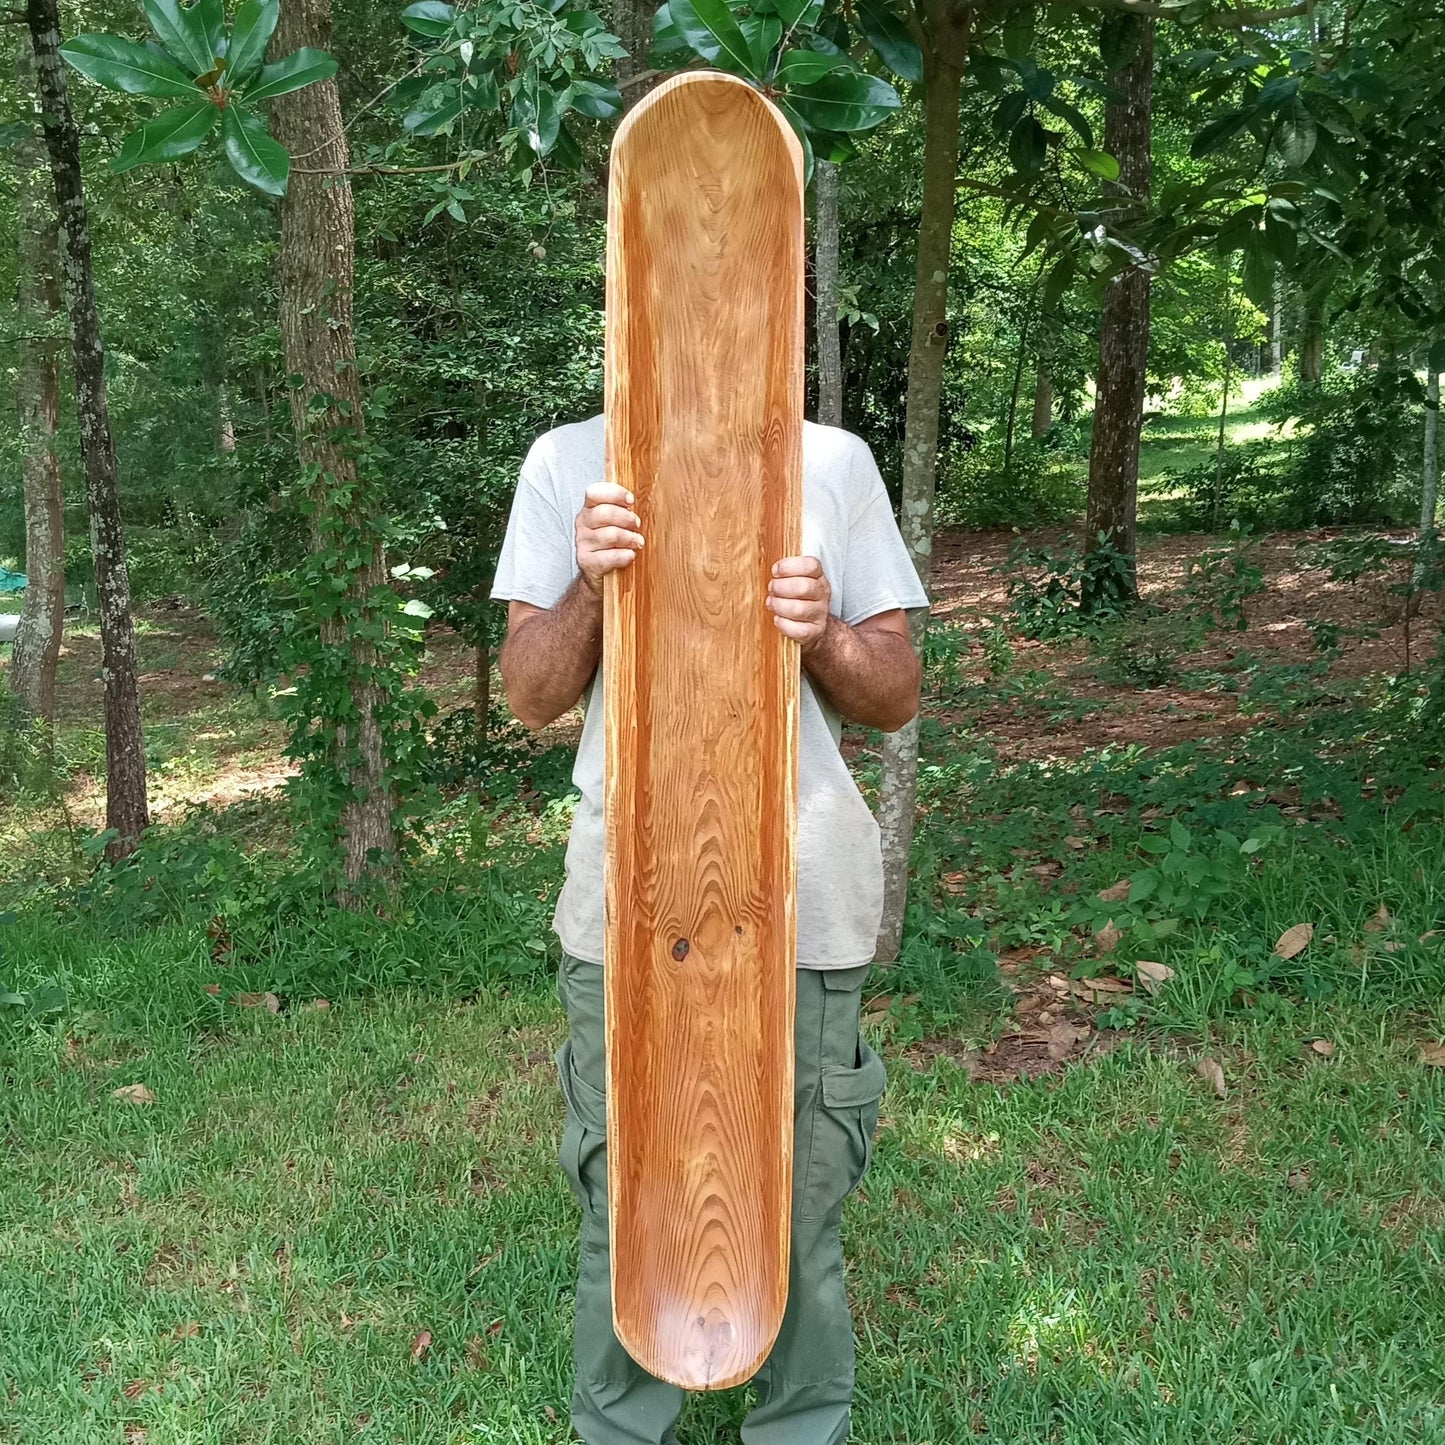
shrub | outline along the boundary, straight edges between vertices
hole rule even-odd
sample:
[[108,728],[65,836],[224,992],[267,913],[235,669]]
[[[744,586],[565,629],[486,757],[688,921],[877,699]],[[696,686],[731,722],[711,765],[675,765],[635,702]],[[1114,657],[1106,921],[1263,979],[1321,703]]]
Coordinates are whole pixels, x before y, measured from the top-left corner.
[[948,465],[939,487],[937,520],[943,525],[976,528],[1020,527],[1031,528],[1071,521],[1081,513],[1085,499],[1085,469],[1083,460],[1071,446],[1072,436],[1067,429],[1056,428],[1048,437],[1037,440],[1025,437],[1017,441],[1006,466],[1002,438],[988,437],[967,452],[957,453]]

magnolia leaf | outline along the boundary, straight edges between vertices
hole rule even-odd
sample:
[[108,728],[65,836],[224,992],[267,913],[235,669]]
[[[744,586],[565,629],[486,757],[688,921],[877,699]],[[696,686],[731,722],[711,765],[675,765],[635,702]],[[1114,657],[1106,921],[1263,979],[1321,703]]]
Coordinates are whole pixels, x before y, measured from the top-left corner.
[[145,47],[120,37],[101,34],[81,34],[60,47],[60,53],[69,65],[88,78],[110,89],[149,96],[194,99],[198,91],[191,77],[163,52]]
[[813,82],[830,71],[849,64],[847,57],[821,53],[810,50],[793,50],[785,53],[780,59],[774,75],[774,82],[784,89]]
[[179,5],[178,0],[143,0],[143,8],[149,24],[166,50],[196,76],[214,66],[215,54],[210,47],[196,7]]
[[246,87],[244,97],[248,105],[298,90],[310,84],[330,78],[337,70],[337,61],[326,52],[304,47],[264,67],[256,84]]
[[868,130],[879,124],[890,112],[901,107],[901,100],[892,86],[878,77],[850,70],[835,70],[813,82],[793,90],[789,99],[804,122],[821,130],[844,132]]
[[726,0],[670,0],[669,9],[671,21],[683,38],[698,54],[725,69],[758,78],[760,73],[754,64],[751,50]]
[[1275,148],[1286,165],[1292,168],[1302,167],[1315,149],[1318,137],[1316,121],[1297,99],[1292,106],[1282,114],[1278,123],[1275,138]]
[[155,1102],[155,1096],[144,1083],[139,1082],[117,1088],[112,1091],[112,1098],[118,1102],[133,1105],[147,1105]]
[[220,117],[219,109],[209,101],[202,101],[195,104],[177,107],[161,113],[140,129],[125,137],[119,151],[109,164],[112,172],[120,173],[141,164],[179,159],[198,148]]
[[1135,962],[1135,969],[1144,988],[1151,996],[1157,994],[1163,985],[1174,978],[1175,972],[1172,968],[1156,961],[1140,959]]
[[242,86],[263,65],[266,49],[279,18],[279,5],[276,0],[245,0],[236,13],[231,43],[227,56],[227,70],[229,82],[233,87]]
[[1117,181],[1120,174],[1120,164],[1114,156],[1101,150],[1084,148],[1075,151],[1076,158],[1090,172],[1109,182]]
[[906,26],[885,0],[856,0],[853,18],[864,37],[887,66],[902,79],[915,82],[922,79],[923,69],[921,51]]
[[402,24],[415,33],[431,39],[442,38],[450,32],[455,15],[455,7],[440,0],[421,0],[404,8],[401,17]]
[[1211,1056],[1204,1056],[1198,1063],[1196,1072],[1212,1086],[1219,1099],[1226,1099],[1228,1091],[1223,1069],[1220,1061]]
[[1277,941],[1274,951],[1280,958],[1288,960],[1294,958],[1306,948],[1314,937],[1314,925],[1309,923],[1301,923],[1288,928]]
[[291,159],[285,148],[272,138],[261,120],[233,101],[223,116],[223,139],[226,156],[236,173],[249,184],[268,194],[280,196],[285,194]]

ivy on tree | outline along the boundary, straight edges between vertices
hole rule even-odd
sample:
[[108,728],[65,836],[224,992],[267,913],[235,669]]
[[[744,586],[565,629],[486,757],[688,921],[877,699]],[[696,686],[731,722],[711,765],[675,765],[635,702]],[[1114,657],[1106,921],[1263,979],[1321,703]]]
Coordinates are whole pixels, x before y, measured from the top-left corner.
[[243,0],[227,30],[222,0],[199,0],[186,7],[174,0],[143,0],[144,12],[157,39],[140,43],[110,34],[80,34],[60,48],[69,66],[98,84],[123,93],[188,102],[168,108],[124,138],[110,168],[121,173],[143,164],[175,161],[197,150],[219,123],[225,157],[242,180],[271,196],[285,194],[290,168],[290,154],[271,135],[255,105],[334,75],[337,62],[322,50],[303,48],[268,64],[264,55],[279,18],[279,0]]

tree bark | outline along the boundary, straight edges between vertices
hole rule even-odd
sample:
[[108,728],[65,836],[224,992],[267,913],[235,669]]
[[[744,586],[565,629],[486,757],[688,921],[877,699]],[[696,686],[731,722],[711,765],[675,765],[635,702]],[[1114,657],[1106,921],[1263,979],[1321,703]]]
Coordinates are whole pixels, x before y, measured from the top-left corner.
[[[959,146],[959,100],[968,51],[971,11],[948,0],[920,0],[915,11],[923,43],[925,132],[923,188],[914,297],[914,322],[909,356],[902,475],[901,531],[908,553],[926,589],[931,579],[934,501],[943,371],[948,335],[947,305]],[[885,897],[875,956],[881,961],[895,960],[901,943],[915,821],[919,734],[918,718],[883,739],[879,820],[884,866]],[[922,609],[910,619],[914,646],[921,649],[928,618]]]
[[[1127,560],[1123,574],[1108,577],[1104,585],[1110,596],[1127,600],[1136,596],[1135,563],[1139,449],[1149,341],[1150,277],[1147,271],[1131,264],[1107,285],[1100,321],[1100,342],[1086,516],[1086,548],[1095,549],[1102,534]],[[1106,186],[1106,192],[1117,199],[1125,221],[1147,208],[1151,179],[1151,122],[1153,59],[1153,22],[1129,14],[1111,21],[1134,30],[1135,48],[1129,63],[1110,74],[1109,81],[1118,98],[1106,104],[1104,148],[1120,162],[1119,180]],[[1109,599],[1091,592],[1083,598],[1086,609]]]
[[[290,388],[290,405],[302,466],[314,468],[312,546],[318,553],[334,550],[334,527],[366,522],[366,488],[360,485],[356,452],[363,426],[353,324],[355,250],[354,207],[337,84],[333,77],[277,98],[272,107],[273,130],[296,162],[281,209],[281,232],[277,259],[281,336],[288,374],[300,380]],[[382,625],[366,601],[387,579],[384,548],[379,539],[370,542],[360,560],[344,560],[345,599],[353,614],[322,620],[322,648],[346,650],[354,725],[337,727],[334,757],[352,792],[339,817],[344,876],[348,883],[387,873],[394,853],[393,803],[378,717],[382,689],[369,679],[378,660],[377,647],[362,634]],[[271,53],[282,56],[304,46],[330,50],[332,25],[331,0],[289,0],[282,8]]]
[[627,54],[617,59],[614,68],[616,81],[621,89],[625,107],[629,108],[643,98],[660,77],[647,77],[647,60],[652,44],[654,14],[657,7],[648,0],[614,0],[611,17],[613,29]]
[[814,170],[815,209],[815,268],[818,377],[818,420],[821,425],[841,427],[843,415],[842,402],[843,381],[838,316],[839,255],[838,167],[833,163],[819,159]]
[[473,700],[475,727],[478,737],[485,739],[488,732],[491,697],[491,652],[484,633],[475,650],[474,696]]
[[1036,373],[1031,422],[1031,436],[1037,440],[1047,434],[1053,424],[1054,390],[1051,375],[1044,365],[1040,365]]
[[1282,285],[1277,275],[1275,283],[1271,316],[1271,332],[1269,358],[1270,372],[1277,377],[1281,374],[1284,355]]
[[[64,335],[63,311],[56,268],[59,240],[53,197],[47,194],[44,151],[37,137],[28,137],[13,148],[17,173],[18,262],[16,314],[19,332],[16,386],[24,498],[26,591],[10,669],[11,688],[26,716],[46,722],[52,737],[56,721],[56,674],[63,630],[65,601],[63,483],[56,443],[60,395],[60,356]],[[34,91],[32,56],[22,48],[18,69],[21,100],[29,104]]]
[[1428,373],[1426,390],[1422,479],[1422,506],[1419,534],[1422,543],[1435,532],[1439,477],[1439,455],[1438,434],[1440,399],[1440,374],[1433,370]]
[[1322,381],[1323,371],[1325,332],[1325,310],[1323,300],[1316,298],[1308,298],[1305,304],[1299,346],[1299,380],[1306,384],[1317,384]]
[[101,634],[107,766],[107,828],[114,831],[105,855],[114,860],[132,852],[149,821],[135,641],[113,439],[109,418],[104,356],[91,262],[91,246],[80,162],[79,135],[70,107],[63,63],[57,0],[28,0],[27,19],[35,58],[36,80],[62,238],[61,273],[70,326],[79,429],[84,465]]

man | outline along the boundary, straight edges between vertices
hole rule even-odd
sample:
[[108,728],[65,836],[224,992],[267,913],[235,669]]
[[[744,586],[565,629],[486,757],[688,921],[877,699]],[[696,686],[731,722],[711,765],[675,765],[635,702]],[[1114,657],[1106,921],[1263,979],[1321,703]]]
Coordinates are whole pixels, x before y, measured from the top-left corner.
[[[847,1438],[854,1377],[854,1348],[839,1235],[842,1202],[865,1174],[885,1078],[882,1063],[859,1037],[860,998],[881,917],[882,869],[877,827],[838,750],[842,717],[887,731],[902,727],[918,707],[919,671],[904,610],[928,604],[898,533],[885,489],[866,444],[843,431],[806,424],[803,442],[803,545],[805,554],[775,562],[766,603],[779,630],[800,646],[803,674],[800,715],[797,862],[798,951],[793,1221],[788,1305],[778,1340],[756,1381],[760,1399],[742,1428],[745,1445],[838,1445]],[[575,1316],[573,1425],[587,1445],[658,1445],[671,1439],[683,1392],[646,1374],[621,1347],[612,1330],[607,1215],[603,1008],[603,724],[600,688],[603,577],[632,563],[645,542],[631,495],[604,480],[604,425],[600,416],[541,436],[523,465],[492,594],[509,603],[508,634],[499,663],[512,711],[528,727],[545,727],[587,694],[586,716],[573,777],[580,793],[554,925],[564,949],[559,984],[571,1035],[557,1058],[568,1109],[561,1159],[584,1212]]]

